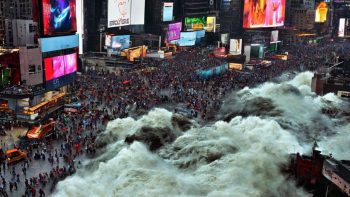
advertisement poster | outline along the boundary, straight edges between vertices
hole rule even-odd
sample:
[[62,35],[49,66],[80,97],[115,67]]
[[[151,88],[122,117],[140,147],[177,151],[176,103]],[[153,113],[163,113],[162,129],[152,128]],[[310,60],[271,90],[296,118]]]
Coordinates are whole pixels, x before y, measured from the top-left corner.
[[194,46],[196,41],[196,32],[181,32],[180,35],[179,46]]
[[179,22],[177,23],[173,23],[168,25],[168,29],[166,37],[167,42],[170,42],[171,41],[180,39],[180,35],[182,24],[183,23]]
[[246,63],[250,61],[251,47],[252,46],[246,45],[244,47],[244,54],[246,57],[246,62],[245,60]]
[[346,19],[344,18],[340,18],[339,23],[338,36],[340,37],[344,37],[345,35],[345,25]]
[[42,0],[42,5],[43,13],[42,11],[43,35],[53,35],[62,34],[73,33],[77,31],[76,16],[76,4],[75,0]]
[[243,65],[239,63],[229,63],[229,69],[234,70],[243,70]]
[[131,17],[130,12],[131,8],[131,4],[130,0],[108,0],[108,28],[115,27],[130,25],[131,21],[130,18]]
[[122,35],[120,36],[113,36],[112,39],[112,43],[111,47],[116,50],[122,50],[130,47],[130,35]]
[[77,57],[76,53],[72,53],[74,54],[71,54],[59,56],[47,58],[44,59],[45,73],[45,77],[46,81],[53,80],[51,79],[56,79],[65,75],[67,75],[73,73],[77,71]]
[[185,20],[186,29],[188,30],[192,29],[190,30],[197,30],[204,29],[206,26],[206,17],[204,16],[202,17],[186,17]]
[[242,39],[230,39],[230,54],[239,55],[241,54],[242,46]]
[[209,32],[215,32],[216,28],[216,17],[207,17],[206,31]]
[[196,44],[199,44],[204,40],[205,36],[205,32],[207,31],[203,30],[194,31],[196,32]]
[[243,28],[258,28],[275,27],[282,26],[284,25],[286,0],[244,0]]
[[105,40],[105,46],[110,47],[111,47],[112,41],[112,35],[106,35]]
[[271,34],[270,42],[277,42],[278,40],[278,34],[279,34],[278,30],[274,30],[276,31],[272,31]]
[[164,2],[163,7],[163,14],[162,21],[166,22],[167,21],[172,21],[173,19],[173,2]]
[[229,34],[227,33],[223,34],[221,34],[221,43],[226,44],[227,46],[229,39]]
[[327,16],[328,8],[327,4],[324,2],[320,2],[316,8],[315,15],[315,22],[323,23],[324,22],[327,20]]

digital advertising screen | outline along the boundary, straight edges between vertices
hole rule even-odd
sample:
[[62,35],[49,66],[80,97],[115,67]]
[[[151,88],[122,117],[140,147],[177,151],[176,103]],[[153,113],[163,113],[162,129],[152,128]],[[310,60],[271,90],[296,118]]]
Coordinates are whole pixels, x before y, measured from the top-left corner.
[[182,23],[180,22],[176,23],[173,23],[168,25],[168,29],[167,31],[166,38],[167,42],[170,42],[171,41],[180,39],[180,34],[182,26]]
[[328,6],[327,3],[323,2],[321,2],[317,5],[315,13],[315,22],[322,23],[326,21],[327,19]]
[[229,38],[229,34],[227,33],[223,34],[221,34],[221,43],[226,44],[228,44]]
[[115,27],[130,25],[131,21],[131,13],[130,15],[131,9],[131,0],[108,0],[108,28]]
[[43,10],[42,14],[43,34],[46,35],[56,35],[61,34],[74,33],[77,31],[76,16],[76,0],[42,0],[42,10]]
[[112,38],[112,42],[111,47],[116,50],[122,50],[130,47],[130,35],[121,35],[119,36],[113,36]]
[[203,29],[206,27],[206,17],[204,16],[202,17],[186,17],[185,20],[186,29],[198,30]]
[[242,52],[242,39],[230,39],[230,54],[236,55],[240,55]]
[[348,18],[340,18],[339,21],[338,36],[339,37],[350,37],[350,19]]
[[180,40],[178,42],[180,47],[181,46],[194,46],[196,41],[196,32],[181,32],[180,35]]
[[243,70],[243,64],[237,63],[229,63],[229,69],[234,70]]
[[76,53],[72,53],[72,54],[57,56],[56,57],[44,58],[45,76],[45,81],[48,81],[59,78],[65,75],[67,75],[73,73],[77,71],[77,55]]
[[166,22],[167,21],[172,21],[173,19],[173,2],[164,2],[163,5],[163,10],[162,21]]
[[209,32],[215,32],[216,28],[216,17],[207,17],[206,26],[206,31]]
[[286,0],[244,0],[243,26],[243,28],[258,28],[277,27],[282,26],[284,25],[285,15]]
[[105,38],[105,46],[110,47],[111,47],[112,41],[112,35],[106,35]]
[[264,45],[262,44],[252,44],[251,47],[250,57],[253,58],[257,58],[261,59],[264,58]]
[[274,30],[276,31],[272,31],[271,34],[270,42],[277,42],[278,40],[278,34],[279,34],[278,30]]
[[145,0],[128,0],[131,1],[131,9],[130,13],[131,17],[130,22],[131,25],[143,25],[145,20]]
[[79,35],[75,35],[61,36],[44,38],[40,38],[39,40],[41,52],[44,52],[42,53],[48,52],[62,50],[71,48],[75,48],[79,46]]
[[198,44],[202,42],[204,40],[205,34],[206,31],[204,30],[199,30],[194,32],[196,32],[196,44]]

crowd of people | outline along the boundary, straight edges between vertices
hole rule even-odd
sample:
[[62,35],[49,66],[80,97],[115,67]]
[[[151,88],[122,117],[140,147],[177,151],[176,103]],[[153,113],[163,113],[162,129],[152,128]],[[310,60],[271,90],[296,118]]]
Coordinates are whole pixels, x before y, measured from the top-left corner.
[[[94,142],[98,133],[102,132],[109,120],[146,112],[155,106],[183,104],[190,111],[193,116],[204,120],[210,117],[210,112],[219,109],[223,98],[232,91],[248,86],[252,86],[264,82],[285,72],[291,71],[314,70],[327,63],[331,64],[336,62],[336,55],[339,51],[350,50],[350,43],[337,44],[330,42],[325,42],[316,46],[291,46],[286,49],[289,53],[289,61],[273,60],[270,66],[255,65],[252,69],[241,71],[229,70],[219,75],[204,79],[197,75],[197,70],[209,68],[227,63],[225,59],[209,58],[207,51],[202,48],[193,48],[186,51],[176,53],[172,59],[156,60],[146,59],[141,67],[122,72],[118,75],[102,70],[91,70],[78,77],[71,90],[71,97],[77,97],[81,105],[77,112],[60,113],[56,118],[55,133],[53,140],[46,140],[34,146],[30,145],[26,146],[27,157],[25,161],[13,166],[2,165],[0,185],[3,191],[11,193],[21,188],[24,192],[23,196],[45,196],[47,192],[52,192],[57,182],[74,173],[82,165],[80,161],[86,157],[92,156],[97,152]],[[48,171],[43,170],[35,176],[27,176],[33,161],[44,162],[52,169]],[[7,129],[11,128],[16,123],[5,124]],[[11,172],[10,176],[4,175]]]

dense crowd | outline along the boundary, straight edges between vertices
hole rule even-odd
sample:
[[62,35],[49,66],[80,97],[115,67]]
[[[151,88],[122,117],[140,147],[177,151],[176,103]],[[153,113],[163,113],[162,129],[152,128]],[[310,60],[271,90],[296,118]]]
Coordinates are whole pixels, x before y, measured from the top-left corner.
[[[191,112],[192,116],[207,119],[211,111],[216,110],[220,107],[222,100],[229,92],[248,86],[252,86],[266,81],[287,71],[314,70],[327,63],[332,64],[336,62],[336,54],[350,49],[349,43],[338,43],[326,42],[317,46],[299,45],[284,49],[289,52],[289,61],[273,60],[270,66],[255,65],[252,69],[239,72],[232,70],[228,70],[220,75],[214,76],[208,79],[201,78],[196,74],[197,70],[224,64],[227,60],[221,59],[209,58],[207,51],[202,48],[195,48],[177,53],[172,59],[158,60],[146,59],[141,67],[127,71],[123,71],[118,75],[101,70],[90,70],[86,73],[78,77],[72,89],[72,97],[77,97],[82,105],[77,113],[62,113],[57,116],[54,140],[46,140],[38,144],[25,146],[28,153],[28,159],[21,163],[13,166],[7,166],[4,162],[0,171],[1,176],[0,185],[4,191],[12,192],[21,187],[24,192],[23,196],[45,196],[45,191],[52,192],[57,182],[74,173],[82,165],[80,160],[96,153],[94,142],[98,133],[102,131],[109,120],[128,116],[132,113],[139,114],[147,111],[156,106],[182,103],[185,108]],[[48,163],[51,168],[48,172],[44,170],[35,176],[27,177],[27,171],[32,164],[33,160],[41,160]],[[6,129],[12,128],[14,123],[6,124]],[[11,173],[10,180],[5,178],[5,173]]]

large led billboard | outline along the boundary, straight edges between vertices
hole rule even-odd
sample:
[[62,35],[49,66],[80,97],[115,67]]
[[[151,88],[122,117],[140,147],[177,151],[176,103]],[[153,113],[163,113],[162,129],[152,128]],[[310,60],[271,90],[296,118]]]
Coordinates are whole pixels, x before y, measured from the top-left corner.
[[131,12],[130,10],[131,19],[130,24],[133,25],[142,25],[144,24],[145,14],[145,0],[128,0],[131,1]]
[[258,28],[275,27],[282,26],[284,25],[285,15],[286,0],[244,0],[244,4],[243,27],[246,28]]
[[79,35],[69,35],[67,36],[61,36],[45,38],[40,38],[39,40],[41,52],[45,53],[46,52],[56,51],[66,49],[79,47]]
[[206,31],[209,32],[215,32],[216,28],[216,17],[214,16],[210,16],[212,17],[207,17],[206,26]]
[[200,17],[186,17],[185,20],[186,29],[190,29],[195,30],[204,29],[206,26],[206,17],[204,16]]
[[173,19],[173,2],[164,2],[163,5],[163,10],[162,21],[166,22],[167,21],[172,21]]
[[179,46],[194,46],[196,41],[196,37],[197,33],[195,32],[181,32],[180,35]]
[[46,58],[44,58],[45,76],[45,81],[50,81],[75,72],[77,71],[77,56],[76,52],[71,54],[58,56]]
[[230,54],[236,55],[240,55],[242,52],[242,39],[230,39]]
[[74,33],[77,31],[76,16],[76,0],[42,0],[42,17],[43,35],[57,35],[61,34]]
[[131,21],[131,13],[130,15],[131,9],[131,0],[108,0],[108,28],[115,27],[130,25]]
[[321,2],[317,5],[315,13],[315,22],[319,22],[322,23],[326,21],[327,19],[328,6],[327,5],[325,2]]
[[114,36],[112,37],[112,41],[111,48],[113,48],[115,50],[122,50],[130,47],[130,35],[122,35],[118,36]]
[[166,41],[169,42],[171,41],[180,39],[180,35],[182,24],[183,23],[179,22],[177,23],[173,23],[168,25],[168,29],[166,35]]
[[338,36],[339,37],[350,37],[350,19],[346,18],[340,18],[339,21]]

